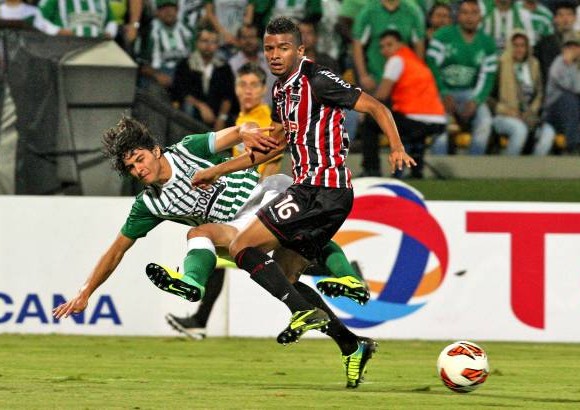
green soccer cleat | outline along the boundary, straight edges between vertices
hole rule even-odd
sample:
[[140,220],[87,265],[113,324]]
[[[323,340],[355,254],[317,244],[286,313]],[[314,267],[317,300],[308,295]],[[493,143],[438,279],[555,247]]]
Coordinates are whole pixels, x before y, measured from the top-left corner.
[[340,278],[331,277],[323,279],[317,282],[316,286],[319,291],[326,296],[332,297],[345,296],[362,305],[366,304],[370,297],[370,293],[365,283],[353,276],[338,277]]
[[347,388],[357,388],[359,384],[363,382],[365,372],[368,360],[372,358],[373,354],[377,349],[378,345],[373,339],[362,337],[358,337],[358,349],[353,353],[349,355],[343,355],[342,357],[343,365],[346,371],[347,384],[346,385]]
[[166,267],[153,263],[151,263],[146,266],[146,274],[153,283],[156,286],[160,289],[178,296],[189,301],[194,302],[199,301],[203,296],[205,290],[204,287],[198,284],[192,278],[186,278],[187,282],[183,280],[185,279],[183,274]]
[[277,338],[277,342],[284,345],[298,341],[302,334],[309,330],[317,329],[323,332],[327,331],[330,319],[327,313],[317,307],[313,309],[304,311],[298,311],[293,314],[291,318],[290,323],[287,328],[280,333]]

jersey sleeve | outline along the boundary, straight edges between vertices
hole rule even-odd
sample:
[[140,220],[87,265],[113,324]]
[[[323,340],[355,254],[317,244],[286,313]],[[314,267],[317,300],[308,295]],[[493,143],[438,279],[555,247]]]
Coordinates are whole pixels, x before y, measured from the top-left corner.
[[187,151],[196,156],[204,159],[216,164],[223,162],[223,157],[215,153],[215,133],[213,132],[202,134],[195,134],[186,136],[181,142],[175,145],[182,145]]
[[441,68],[445,60],[446,51],[446,47],[441,38],[441,32],[437,30],[429,43],[429,46],[426,55],[426,62],[433,74],[439,91],[442,96],[448,94],[448,90],[446,86],[441,72]]
[[361,88],[355,87],[331,71],[323,67],[319,67],[310,80],[314,96],[323,104],[333,106],[337,106],[343,108],[352,109],[356,103],[362,92]]
[[150,231],[163,221],[161,218],[159,218],[152,214],[146,206],[142,198],[142,193],[136,199],[126,220],[125,223],[121,229],[121,233],[128,238],[135,240],[146,236],[149,231]]
[[495,84],[497,72],[497,55],[495,43],[492,38],[488,38],[485,44],[485,57],[483,58],[474,92],[474,100],[479,104],[485,102],[489,96]]

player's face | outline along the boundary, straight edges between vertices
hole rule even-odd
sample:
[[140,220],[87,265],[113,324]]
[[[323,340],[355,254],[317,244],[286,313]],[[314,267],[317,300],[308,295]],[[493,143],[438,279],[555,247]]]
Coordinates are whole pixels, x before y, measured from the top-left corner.
[[458,12],[457,21],[459,25],[465,32],[472,33],[476,31],[481,19],[481,15],[479,6],[474,3],[463,3],[460,7]]
[[161,172],[161,160],[160,162],[161,152],[157,146],[153,151],[146,149],[136,149],[127,153],[123,159],[127,172],[133,177],[146,185],[157,183],[159,181]]
[[296,45],[293,34],[270,34],[266,33],[264,37],[264,53],[272,74],[282,79],[286,78],[300,65],[300,60],[304,54],[304,45]]
[[252,73],[239,76],[236,80],[236,85],[235,89],[242,111],[247,112],[253,109],[261,103],[266,92],[266,85],[262,83],[257,75]]
[[396,37],[389,36],[385,36],[380,41],[380,46],[381,54],[387,59],[391,57],[400,49],[401,43],[397,41]]

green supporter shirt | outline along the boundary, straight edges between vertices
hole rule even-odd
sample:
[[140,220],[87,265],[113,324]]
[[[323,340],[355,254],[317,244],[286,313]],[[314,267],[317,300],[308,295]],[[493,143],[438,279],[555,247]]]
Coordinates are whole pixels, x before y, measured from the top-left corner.
[[397,30],[401,35],[403,41],[410,46],[419,41],[422,41],[425,37],[425,25],[422,13],[416,4],[412,3],[411,0],[401,0],[399,7],[393,13],[387,10],[380,1],[374,1],[370,2],[360,11],[355,20],[353,28],[353,38],[360,41],[364,45],[368,45],[366,50],[367,64],[367,70],[377,83],[381,81],[384,68],[385,60],[380,51],[380,35],[387,29]]
[[171,166],[172,174],[170,180],[161,186],[155,185],[148,186],[136,197],[129,215],[120,232],[128,238],[135,239],[143,237],[165,219],[191,226],[198,226],[205,223],[225,223],[233,220],[240,209],[247,201],[258,183],[259,175],[254,168],[235,172],[221,177],[208,190],[194,189],[191,185],[191,178],[197,170],[207,168],[224,161],[223,157],[213,153],[210,146],[215,138],[215,133],[188,135],[182,141],[167,148],[164,154]]
[[64,28],[71,29],[77,37],[99,37],[103,35],[108,24],[113,22],[113,15],[111,10],[110,3],[106,0],[87,0],[83,1],[67,0],[41,0],[39,7],[44,18],[55,25]]
[[476,34],[471,43],[466,43],[458,25],[451,25],[437,30],[429,44],[426,60],[436,79],[440,93],[444,96],[450,92],[469,89],[473,90],[473,98],[478,103],[484,102],[489,95],[495,83],[497,68],[496,46],[494,40],[480,30]]

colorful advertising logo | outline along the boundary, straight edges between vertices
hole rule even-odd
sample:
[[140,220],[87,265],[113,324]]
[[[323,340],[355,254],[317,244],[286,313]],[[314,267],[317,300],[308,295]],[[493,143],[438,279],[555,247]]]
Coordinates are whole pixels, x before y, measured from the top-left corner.
[[359,328],[367,328],[411,314],[425,305],[427,297],[441,285],[446,274],[448,261],[448,250],[446,238],[440,226],[427,209],[420,193],[411,187],[397,180],[374,179],[371,183],[359,182],[355,187],[355,197],[353,209],[344,225],[333,239],[343,247],[350,260],[359,265],[373,295],[366,305],[361,306],[344,297],[326,300],[351,317],[341,319],[346,325]]

